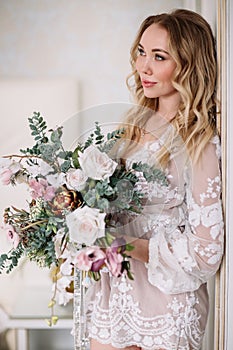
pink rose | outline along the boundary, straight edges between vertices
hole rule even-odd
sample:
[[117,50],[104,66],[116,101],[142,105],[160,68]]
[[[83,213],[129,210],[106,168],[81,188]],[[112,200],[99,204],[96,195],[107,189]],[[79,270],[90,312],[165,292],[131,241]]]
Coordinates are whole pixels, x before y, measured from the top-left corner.
[[53,199],[55,195],[55,188],[54,188],[51,186],[47,186],[44,191],[43,198],[47,201],[49,201]]
[[105,261],[106,265],[113,276],[118,277],[121,275],[122,271],[122,265],[123,257],[119,252],[118,254],[116,248],[109,247],[106,251],[106,259]]
[[39,179],[38,181],[35,179],[31,179],[29,182],[29,186],[31,190],[31,194],[33,199],[38,199],[36,198],[41,197],[48,201],[52,200],[54,198],[55,194],[55,188],[52,186],[48,185],[48,182],[44,179]]
[[39,197],[42,197],[43,191],[43,185],[35,179],[31,179],[29,182],[29,186],[31,190],[31,194],[33,199],[35,199]]
[[20,241],[20,237],[19,236],[15,230],[12,225],[6,224],[8,225],[4,225],[6,226],[3,228],[7,230],[7,234],[8,240],[12,243],[13,243],[14,250],[15,249],[17,248]]
[[98,247],[89,247],[82,249],[79,253],[76,262],[77,267],[81,270],[88,271],[99,271],[104,264],[106,256],[104,252]]

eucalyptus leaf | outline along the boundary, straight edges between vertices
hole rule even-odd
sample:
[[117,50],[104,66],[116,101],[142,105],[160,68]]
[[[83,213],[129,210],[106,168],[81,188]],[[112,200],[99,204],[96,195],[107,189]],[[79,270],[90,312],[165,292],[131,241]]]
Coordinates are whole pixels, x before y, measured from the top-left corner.
[[95,203],[96,203],[97,195],[97,191],[94,189],[92,189],[88,191],[84,196],[84,200],[87,204],[88,206],[93,207],[94,207]]
[[78,148],[77,146],[72,154],[72,158],[73,164],[75,168],[80,168],[79,160],[78,159],[79,157],[78,152],[81,151],[81,146],[78,146]]

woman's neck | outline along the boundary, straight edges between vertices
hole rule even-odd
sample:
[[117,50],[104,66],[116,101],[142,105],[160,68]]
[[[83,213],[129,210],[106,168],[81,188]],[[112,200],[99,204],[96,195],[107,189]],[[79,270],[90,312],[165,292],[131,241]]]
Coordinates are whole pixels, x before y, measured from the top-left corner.
[[181,99],[180,98],[180,94],[177,92],[176,92],[171,95],[173,96],[160,97],[158,101],[158,106],[157,111],[162,117],[168,121],[171,121],[176,115],[179,108],[180,103]]

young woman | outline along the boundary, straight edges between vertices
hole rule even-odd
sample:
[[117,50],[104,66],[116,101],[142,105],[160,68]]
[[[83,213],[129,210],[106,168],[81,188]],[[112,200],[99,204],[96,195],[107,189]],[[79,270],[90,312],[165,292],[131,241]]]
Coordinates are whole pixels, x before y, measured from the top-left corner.
[[[118,278],[111,276],[106,272],[102,273],[101,280],[95,283],[89,288],[87,309],[89,330],[92,350],[112,350],[116,349],[133,350],[177,350],[200,349],[206,325],[208,313],[208,296],[206,282],[217,270],[221,261],[223,249],[223,229],[222,210],[220,197],[221,189],[219,161],[219,141],[216,129],[216,105],[215,100],[216,78],[216,62],[215,41],[209,25],[199,14],[186,10],[177,10],[171,13],[148,17],[141,26],[131,51],[132,76],[134,80],[133,91],[138,108],[133,108],[127,117],[125,139],[119,149],[121,157],[125,157],[127,166],[138,160],[162,166],[170,185],[162,186],[147,183],[142,177],[141,188],[147,197],[143,214],[129,218],[119,219],[119,233],[125,234],[127,238],[133,237],[133,248],[130,261],[134,279],[130,280],[124,276]],[[126,139],[134,143],[130,146]]]

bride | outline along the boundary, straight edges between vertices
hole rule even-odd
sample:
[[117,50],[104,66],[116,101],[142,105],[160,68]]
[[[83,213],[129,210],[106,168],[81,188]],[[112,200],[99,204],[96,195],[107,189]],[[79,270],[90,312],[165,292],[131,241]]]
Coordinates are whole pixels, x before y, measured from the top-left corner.
[[[221,200],[221,186],[219,162],[220,150],[216,127],[216,105],[215,101],[216,67],[215,41],[209,25],[198,13],[179,9],[172,12],[148,17],[143,21],[131,50],[132,76],[135,84],[131,88],[139,108],[133,108],[128,114],[125,122],[127,126],[124,138],[119,141],[118,155],[124,160],[129,168],[134,161],[142,160],[151,164],[160,164],[166,173],[170,186],[163,188],[149,184],[142,177],[141,187],[147,198],[142,216],[119,215],[116,235],[122,235],[133,244],[130,261],[134,279],[130,280],[124,276],[117,278],[104,271],[100,280],[89,287],[86,297],[88,328],[91,350],[113,350],[117,349],[132,350],[197,350],[201,348],[207,320],[209,306],[206,282],[219,268],[223,251],[223,226]],[[132,141],[134,146],[128,147],[128,141]]]

